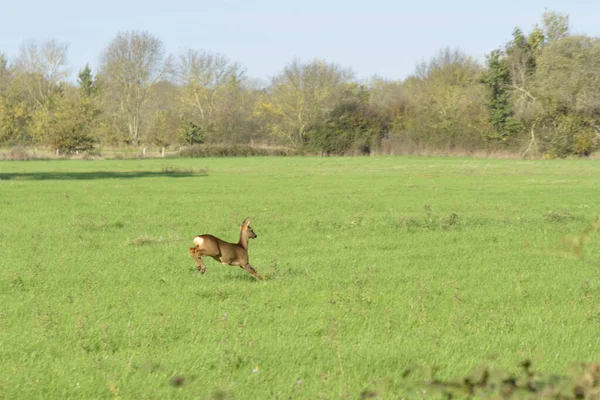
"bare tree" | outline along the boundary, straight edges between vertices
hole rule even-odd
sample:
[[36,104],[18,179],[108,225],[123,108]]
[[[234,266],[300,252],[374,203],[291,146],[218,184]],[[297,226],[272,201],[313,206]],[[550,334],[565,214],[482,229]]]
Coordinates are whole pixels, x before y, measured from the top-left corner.
[[528,130],[530,137],[521,152],[522,158],[539,155],[539,144],[536,135],[536,127],[542,122],[543,114],[538,98],[535,76],[537,65],[537,59],[544,46],[544,36],[542,31],[539,27],[535,26],[532,32],[527,37],[520,28],[514,28],[513,33],[513,39],[506,44],[505,55],[502,61],[506,65],[509,75],[509,81],[507,85],[514,115],[521,123],[524,129]]
[[263,111],[271,115],[269,126],[271,133],[285,138],[293,145],[298,145],[306,141],[306,129],[331,110],[346,86],[352,78],[352,72],[336,65],[317,59],[307,63],[303,63],[296,59],[291,63],[277,76],[273,78],[270,89],[271,95],[261,106]]
[[11,72],[9,68],[8,60],[5,53],[0,52],[0,96],[4,95],[4,93],[11,77]]
[[185,85],[196,85],[204,88],[215,89],[228,83],[233,79],[240,80],[244,77],[245,71],[239,63],[230,61],[226,56],[220,54],[191,49],[180,56],[180,62],[178,68],[178,76],[181,82]]
[[553,11],[547,11],[542,14],[543,29],[546,41],[553,42],[564,38],[569,35],[569,15]]
[[118,103],[120,112],[127,121],[130,141],[139,144],[140,140],[142,110],[150,95],[152,85],[169,78],[171,73],[171,58],[167,56],[162,42],[147,32],[126,31],[118,34],[107,47],[102,55],[100,71],[106,85],[115,97],[116,102]]
[[182,98],[182,102],[185,109],[193,113],[199,120],[199,124],[204,134],[211,138],[219,128],[215,126],[215,117],[217,105],[222,102],[222,98],[231,96],[233,92],[239,91],[240,82],[244,77],[245,71],[239,63],[230,61],[227,57],[220,54],[190,49],[180,56],[177,72],[178,78],[184,89]]
[[22,44],[20,48],[19,55],[15,63],[15,68],[24,88],[36,105],[45,109],[49,98],[59,85],[63,81],[68,77],[69,73],[67,66],[67,58],[68,44],[51,39],[40,43],[33,41],[27,41]]
[[383,78],[377,76],[373,76],[368,80],[367,85],[370,95],[370,103],[379,109],[398,108],[402,108],[406,102],[406,94],[402,86],[402,82],[398,81],[389,81]]

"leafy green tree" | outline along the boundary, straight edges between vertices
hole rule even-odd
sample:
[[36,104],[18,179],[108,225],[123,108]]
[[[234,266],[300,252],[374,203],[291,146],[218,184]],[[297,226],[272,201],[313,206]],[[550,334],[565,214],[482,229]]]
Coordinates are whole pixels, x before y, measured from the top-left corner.
[[201,128],[184,115],[181,119],[180,130],[180,134],[184,142],[189,145],[198,144],[204,143],[205,132],[203,132]]
[[26,127],[30,118],[26,104],[16,95],[15,95],[10,91],[5,95],[0,95],[0,143],[17,144],[21,144],[27,142]]
[[162,147],[167,147],[178,142],[181,143],[181,139],[178,137],[178,130],[180,127],[180,120],[178,116],[174,114],[173,110],[167,109],[155,108],[153,115],[149,119],[151,123],[148,132],[148,143]]
[[543,31],[535,25],[532,31],[528,36],[518,27],[513,30],[513,39],[505,45],[504,49],[493,52],[488,56],[487,69],[483,76],[483,82],[486,88],[488,100],[487,104],[489,120],[494,129],[487,139],[510,144],[516,144],[528,129],[531,136],[523,153],[534,153],[538,151],[535,133],[536,125],[542,122],[543,116],[537,97],[537,90],[535,78],[537,67],[537,60],[545,45],[545,37]]
[[565,157],[572,154],[585,156],[598,149],[599,136],[597,132],[600,121],[600,64],[600,39],[583,36],[567,36],[549,43],[539,58],[536,75],[538,99],[544,110],[544,128],[547,132],[548,140],[546,154],[551,157]]
[[27,115],[24,105],[15,90],[13,73],[9,67],[8,60],[4,53],[0,53],[0,143],[16,143],[23,140],[22,134]]
[[419,146],[453,149],[457,147],[474,149],[483,145],[483,138],[487,136],[488,124],[488,112],[485,106],[485,89],[480,81],[482,67],[469,56],[459,50],[453,50],[446,48],[429,61],[418,66],[415,75],[403,82],[408,100],[401,124],[395,124],[396,133]]
[[30,123],[31,129],[39,143],[47,145],[59,150],[62,153],[69,154],[80,151],[88,151],[94,148],[96,141],[89,128],[90,122],[90,117],[88,111],[78,97],[72,90],[61,96],[56,96],[48,107],[35,109]]
[[493,128],[486,139],[506,143],[513,141],[523,128],[522,123],[514,115],[510,99],[511,92],[510,87],[510,73],[506,61],[501,50],[494,50],[487,56],[486,63],[487,68],[482,77],[482,82],[486,88],[487,96],[487,107],[489,111],[490,121]]
[[308,146],[327,154],[334,154],[341,155],[351,151],[361,154],[370,154],[389,130],[389,121],[384,114],[369,103],[370,97],[368,90],[362,86],[352,85],[323,121],[312,126],[307,130]]
[[84,68],[80,70],[77,81],[80,89],[81,94],[85,97],[93,97],[97,95],[99,91],[99,89],[96,82],[88,63]]

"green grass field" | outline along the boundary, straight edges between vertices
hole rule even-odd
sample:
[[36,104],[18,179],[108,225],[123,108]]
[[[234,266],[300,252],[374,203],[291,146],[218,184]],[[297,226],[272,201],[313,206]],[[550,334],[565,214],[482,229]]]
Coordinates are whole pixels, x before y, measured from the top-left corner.
[[[364,390],[379,390],[384,397],[433,395],[429,391],[410,392],[409,387],[427,378],[434,367],[439,378],[461,377],[482,363],[514,371],[522,360],[531,359],[538,370],[563,374],[574,361],[600,361],[600,235],[591,237],[585,251],[586,261],[579,260],[561,242],[562,236],[580,233],[599,214],[600,162],[580,160],[538,161],[432,158],[254,158],[0,162],[0,398],[93,398],[154,399],[177,398],[359,398]],[[249,215],[258,238],[249,243],[250,263],[268,278],[260,283],[238,267],[223,266],[207,258],[207,274],[199,275],[188,252],[193,236],[207,232],[237,242],[240,222]],[[406,378],[401,377],[407,369],[415,370]]]

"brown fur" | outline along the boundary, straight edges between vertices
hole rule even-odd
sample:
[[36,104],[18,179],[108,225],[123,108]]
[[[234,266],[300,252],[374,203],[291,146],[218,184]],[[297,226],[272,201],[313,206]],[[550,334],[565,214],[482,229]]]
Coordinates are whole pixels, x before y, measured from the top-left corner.
[[240,239],[238,243],[230,243],[209,234],[205,234],[194,237],[194,246],[189,249],[190,253],[196,262],[198,271],[204,275],[206,267],[202,259],[203,256],[208,256],[221,263],[230,265],[239,266],[244,269],[256,279],[264,279],[264,276],[260,275],[249,263],[248,254],[248,240],[258,237],[249,225],[251,219],[247,218],[241,223],[240,235]]

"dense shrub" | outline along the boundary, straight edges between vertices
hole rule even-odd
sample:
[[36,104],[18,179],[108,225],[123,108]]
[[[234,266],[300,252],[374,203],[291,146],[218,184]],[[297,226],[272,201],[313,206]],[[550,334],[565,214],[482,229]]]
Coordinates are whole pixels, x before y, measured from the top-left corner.
[[31,154],[22,146],[13,146],[8,152],[4,153],[0,153],[0,160],[4,160],[26,161],[32,158]]
[[186,147],[180,150],[178,155],[184,157],[224,157],[239,156],[243,157],[252,156],[288,156],[297,155],[297,151],[288,148],[278,147],[268,148],[270,147],[255,147],[247,145],[242,145],[234,144],[230,145],[218,144],[203,144],[201,145],[194,145]]

